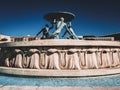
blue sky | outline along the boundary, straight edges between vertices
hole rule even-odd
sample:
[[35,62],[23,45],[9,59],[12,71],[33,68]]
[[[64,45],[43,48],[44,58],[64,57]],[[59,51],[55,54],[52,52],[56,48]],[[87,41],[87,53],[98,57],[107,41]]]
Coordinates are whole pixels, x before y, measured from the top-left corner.
[[74,30],[77,35],[94,35],[99,36],[113,33],[120,32],[120,1],[118,0],[0,0],[0,34],[3,34],[13,36],[24,36],[28,35],[35,36],[37,32],[43,28],[45,24],[50,23],[42,18],[46,13],[51,12],[61,11],[70,12],[75,14],[75,18],[76,19],[72,20],[72,26]]

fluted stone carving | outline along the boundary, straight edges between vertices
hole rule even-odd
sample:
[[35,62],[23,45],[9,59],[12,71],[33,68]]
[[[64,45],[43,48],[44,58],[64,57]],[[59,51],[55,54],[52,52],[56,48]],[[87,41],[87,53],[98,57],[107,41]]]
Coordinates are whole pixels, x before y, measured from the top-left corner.
[[22,68],[23,56],[22,51],[18,49],[15,49],[16,54],[15,58],[15,62],[14,63],[15,67]]
[[[113,66],[118,66],[120,64],[120,60],[119,53],[118,49],[114,49],[113,51],[112,49],[112,54],[113,62]],[[119,63],[119,64],[118,65],[118,63]]]
[[46,49],[40,48],[35,48],[25,49],[25,50],[21,48],[14,49],[10,49],[0,50],[0,57],[2,66],[12,67],[21,68],[42,69],[55,69],[62,70],[67,69],[71,70],[92,69],[109,68],[115,68],[120,66],[120,49],[118,48],[82,48],[73,48],[67,49],[69,48],[62,49],[55,47],[57,48],[44,48]]

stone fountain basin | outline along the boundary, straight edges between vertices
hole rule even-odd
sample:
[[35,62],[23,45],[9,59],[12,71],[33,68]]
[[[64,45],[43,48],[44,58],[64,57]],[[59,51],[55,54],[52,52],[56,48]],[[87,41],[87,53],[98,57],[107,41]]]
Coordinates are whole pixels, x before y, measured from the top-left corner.
[[[73,69],[60,69],[62,70],[56,69],[48,69],[50,68],[42,69],[38,68],[40,69],[35,68],[37,69],[29,68],[31,69],[26,68],[14,67],[10,67],[4,66],[6,67],[0,66],[0,73],[9,74],[17,75],[32,76],[50,76],[65,77],[88,76],[100,76],[107,75],[120,74],[120,67],[116,67],[116,65],[113,69],[112,67],[106,68],[106,66],[104,67],[99,68],[95,68],[89,69],[91,68],[84,69],[84,68],[82,69],[78,69],[80,70],[76,69],[75,70]],[[29,47],[27,48],[31,48],[48,47],[56,48],[56,50],[59,46],[63,51],[64,46],[66,50],[70,48],[76,48],[80,47],[81,48],[83,47],[85,49],[89,49],[89,47],[92,48],[100,48],[109,49],[107,48],[112,49],[110,48],[114,49],[114,48],[118,50],[120,50],[120,42],[116,41],[102,41],[86,40],[69,40],[65,39],[67,40],[59,39],[61,40],[54,39],[56,40],[52,39],[49,39],[45,40],[38,40],[28,41],[12,42],[1,43],[0,46],[0,48],[5,48],[3,49],[10,48],[18,48],[18,49],[23,47],[24,48]],[[43,49],[45,48],[41,48]],[[47,50],[46,48],[45,50]]]

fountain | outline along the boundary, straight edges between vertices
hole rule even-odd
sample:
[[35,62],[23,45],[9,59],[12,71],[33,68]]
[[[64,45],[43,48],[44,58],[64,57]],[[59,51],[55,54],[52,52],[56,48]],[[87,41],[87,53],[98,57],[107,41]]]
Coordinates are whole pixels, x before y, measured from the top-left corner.
[[[119,74],[120,72],[120,42],[118,41],[94,40],[84,40],[84,38],[80,39],[75,33],[72,27],[71,23],[72,19],[74,19],[75,15],[71,13],[65,12],[53,12],[45,15],[44,18],[52,24],[51,28],[47,23],[45,26],[41,31],[37,33],[33,40],[29,40],[25,37],[22,41],[15,41],[0,43],[0,73],[17,75],[38,76],[60,76],[60,77],[64,76],[68,77],[83,76],[95,76],[104,75]],[[67,32],[70,36],[66,37],[65,36]],[[64,32],[62,36],[60,36],[60,32]],[[42,32],[42,36],[40,38],[39,36]],[[52,29],[53,33],[50,32]]]

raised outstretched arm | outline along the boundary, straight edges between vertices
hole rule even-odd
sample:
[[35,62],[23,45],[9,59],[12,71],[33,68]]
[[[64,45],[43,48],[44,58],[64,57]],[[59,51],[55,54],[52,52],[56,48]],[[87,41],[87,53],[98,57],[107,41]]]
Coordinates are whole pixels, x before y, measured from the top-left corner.
[[35,37],[37,37],[42,31],[43,33],[44,28],[42,30],[37,33]]

